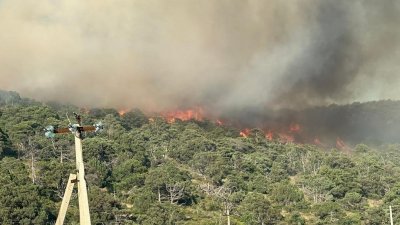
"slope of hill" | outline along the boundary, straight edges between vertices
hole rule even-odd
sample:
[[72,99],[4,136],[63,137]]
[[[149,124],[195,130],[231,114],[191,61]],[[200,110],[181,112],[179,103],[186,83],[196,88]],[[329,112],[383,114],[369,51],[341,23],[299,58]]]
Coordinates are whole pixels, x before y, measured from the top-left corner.
[[[252,130],[246,138],[239,136],[239,130],[205,121],[178,121],[170,124],[162,118],[148,118],[138,110],[128,112],[121,116],[114,109],[98,109],[82,113],[86,125],[101,119],[106,126],[105,131],[97,135],[87,134],[84,143],[84,151],[89,189],[89,202],[93,224],[227,224],[229,219],[232,224],[388,224],[388,206],[393,205],[395,221],[400,221],[400,213],[398,213],[400,184],[396,179],[400,174],[400,145],[383,145],[374,148],[363,144],[342,151],[335,149],[327,150],[314,145],[305,145],[267,140],[257,129]],[[4,101],[0,111],[0,219],[0,224],[43,224],[55,221],[69,173],[74,171],[73,140],[71,135],[57,136],[53,142],[43,136],[42,129],[48,124],[64,126],[68,124],[65,113],[73,107],[54,104],[33,104]],[[76,196],[71,202],[67,217],[67,224],[78,224],[78,210]]]

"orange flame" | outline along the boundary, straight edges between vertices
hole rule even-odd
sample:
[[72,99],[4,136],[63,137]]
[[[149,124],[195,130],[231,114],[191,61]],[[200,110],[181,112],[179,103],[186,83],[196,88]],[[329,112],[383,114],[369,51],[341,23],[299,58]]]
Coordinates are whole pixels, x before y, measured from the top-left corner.
[[[307,137],[307,128],[303,128],[300,124],[293,121],[292,123],[286,123],[290,121],[288,121],[280,124],[265,124],[261,126],[265,139],[269,141],[275,141],[283,143],[293,142],[304,143],[312,143],[318,146],[325,147],[330,145],[322,141],[317,137],[313,138],[311,137]],[[184,110],[168,111],[157,113],[150,114],[156,117],[149,117],[148,120],[151,123],[155,122],[155,118],[158,118],[160,115],[167,123],[173,123],[178,120],[183,121],[194,120],[198,121],[202,121],[208,116],[213,115],[214,114],[205,113],[202,107],[195,107]],[[218,126],[228,125],[229,126],[231,125],[243,128],[239,133],[240,137],[248,138],[251,133],[251,128],[246,128],[237,123],[235,123],[226,118],[221,119],[217,117],[213,117],[211,116],[210,121],[212,121]],[[347,145],[344,141],[338,137],[336,140],[336,146],[338,149],[347,150],[351,148]],[[119,109],[118,112],[120,116],[124,116],[130,110],[124,109]],[[82,109],[82,111],[87,111],[87,109]]]
[[168,123],[174,123],[176,120],[177,119],[184,121],[193,120],[202,121],[204,117],[204,113],[202,109],[201,108],[197,108],[195,109],[181,110],[170,112],[161,113]]
[[265,137],[266,139],[271,141],[273,138],[273,132],[272,131],[268,131],[267,133],[266,131]]
[[122,116],[128,112],[128,110],[126,109],[121,109],[119,110],[118,111],[119,115]]
[[[285,143],[291,142],[295,142],[295,137],[290,134],[290,130],[287,132],[275,132],[271,130],[266,130],[268,131],[264,131],[265,139],[271,141],[275,138],[277,138],[278,141]],[[243,137],[248,138],[251,131],[249,128],[244,128],[246,129],[241,130],[239,134]],[[298,130],[297,127],[296,130]]]
[[240,135],[241,136],[245,138],[247,138],[248,137],[250,133],[250,129],[247,128],[243,130],[239,133]]

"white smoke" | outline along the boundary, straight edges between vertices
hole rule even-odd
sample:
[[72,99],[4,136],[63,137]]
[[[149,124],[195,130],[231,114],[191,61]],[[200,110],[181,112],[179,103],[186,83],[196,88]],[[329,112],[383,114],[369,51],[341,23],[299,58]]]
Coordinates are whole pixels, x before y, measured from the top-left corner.
[[86,106],[128,108],[137,107],[146,110],[162,110],[201,105],[216,111],[235,110],[245,107],[259,108],[272,107],[295,107],[307,105],[392,98],[400,99],[399,79],[400,39],[400,2],[393,0],[376,1],[370,0],[345,1],[341,0],[293,0],[289,1],[237,0],[211,0],[207,1],[189,0],[89,0],[85,1],[71,0],[0,0],[0,88],[17,91],[26,96],[44,100],[56,100]]

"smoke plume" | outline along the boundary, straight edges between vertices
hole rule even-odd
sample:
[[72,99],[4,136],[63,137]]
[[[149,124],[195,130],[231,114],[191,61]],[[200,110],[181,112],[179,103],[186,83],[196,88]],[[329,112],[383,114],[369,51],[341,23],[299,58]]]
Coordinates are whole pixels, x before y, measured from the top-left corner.
[[71,0],[0,0],[0,89],[16,90],[25,96],[43,100],[54,100],[92,107],[140,108],[151,111],[172,110],[178,108],[201,106],[216,112],[239,111],[247,107],[256,110],[270,108],[303,108],[307,106],[381,99],[400,99],[400,28],[400,2],[396,0],[377,1],[373,0],[276,0],[272,1],[256,0],[168,0],[89,0],[85,1]]

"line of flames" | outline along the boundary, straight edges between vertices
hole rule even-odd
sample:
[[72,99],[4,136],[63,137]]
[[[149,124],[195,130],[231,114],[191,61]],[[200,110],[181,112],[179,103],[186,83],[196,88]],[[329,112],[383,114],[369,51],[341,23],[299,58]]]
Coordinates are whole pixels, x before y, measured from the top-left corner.
[[[266,139],[270,141],[277,140],[281,142],[287,143],[296,142],[295,135],[301,134],[302,130],[302,126],[297,123],[292,123],[285,129],[280,129],[280,132],[273,129],[263,129],[264,135]],[[201,107],[198,107],[193,109],[181,110],[164,112],[158,113],[169,123],[174,123],[178,120],[185,121],[194,120],[199,121],[203,121],[206,117],[204,111]],[[336,142],[336,148],[344,150],[349,149],[348,145],[344,142],[341,138],[337,137]],[[239,135],[244,138],[249,138],[251,132],[251,128],[245,128],[239,131]],[[312,142],[317,146],[326,147],[326,145],[320,141],[319,137],[315,137]],[[215,119],[214,121],[216,125],[221,126],[225,124],[221,119]],[[123,116],[130,110],[122,109],[118,111],[119,115]],[[149,118],[149,121],[154,121],[154,118]]]

